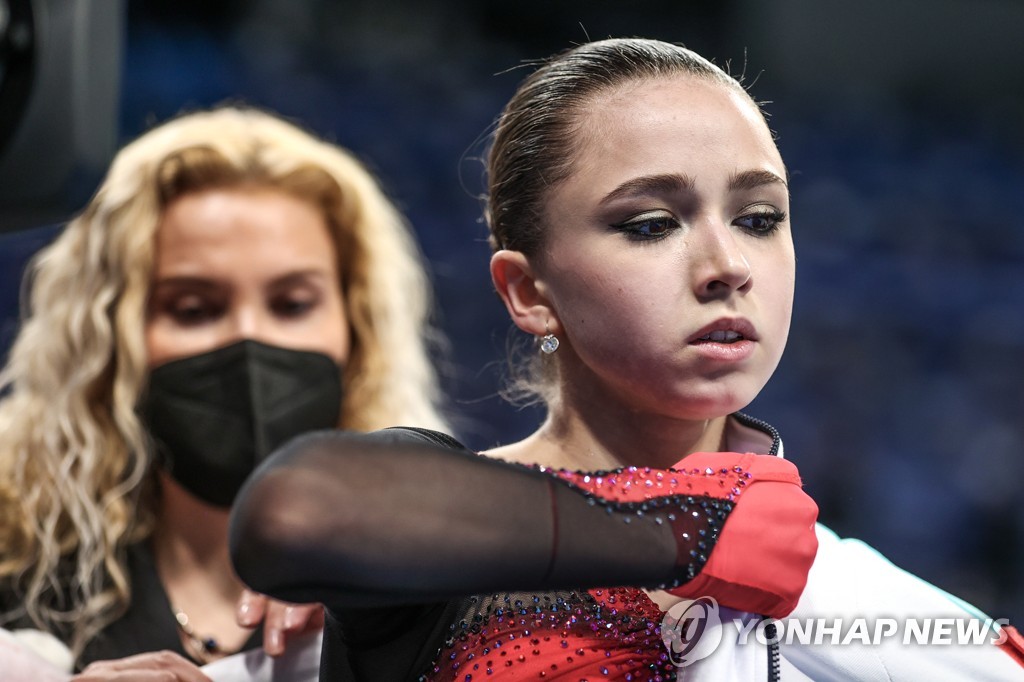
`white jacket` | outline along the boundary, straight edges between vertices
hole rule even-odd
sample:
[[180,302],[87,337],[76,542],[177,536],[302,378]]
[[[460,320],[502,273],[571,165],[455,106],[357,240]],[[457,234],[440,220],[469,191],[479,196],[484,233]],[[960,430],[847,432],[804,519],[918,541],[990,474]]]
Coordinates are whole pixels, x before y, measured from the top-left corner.
[[[777,624],[779,678],[786,682],[862,681],[935,682],[955,681],[992,682],[1024,680],[1024,668],[993,641],[1006,637],[1001,627],[1006,621],[993,621],[975,608],[898,567],[861,541],[841,538],[820,523],[816,527],[819,548],[804,591],[795,611]],[[769,650],[762,617],[721,607],[718,613],[720,624],[711,623],[700,638],[722,638],[711,654],[681,668],[677,679],[684,682],[725,682],[769,679]],[[727,435],[727,446],[730,451],[782,454],[781,441],[772,427],[738,414]]]

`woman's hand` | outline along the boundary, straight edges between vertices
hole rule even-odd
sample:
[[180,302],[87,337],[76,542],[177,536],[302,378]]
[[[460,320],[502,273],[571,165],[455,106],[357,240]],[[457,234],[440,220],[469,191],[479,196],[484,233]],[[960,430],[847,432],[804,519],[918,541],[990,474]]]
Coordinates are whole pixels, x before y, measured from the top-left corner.
[[238,602],[237,621],[242,627],[255,628],[262,621],[264,628],[264,650],[270,656],[281,656],[286,648],[288,638],[323,629],[324,617],[323,607],[319,604],[293,604],[274,600],[255,592],[246,589]]
[[169,651],[160,651],[136,655],[120,659],[94,662],[87,666],[80,674],[73,677],[70,682],[213,682],[196,665],[177,654]]

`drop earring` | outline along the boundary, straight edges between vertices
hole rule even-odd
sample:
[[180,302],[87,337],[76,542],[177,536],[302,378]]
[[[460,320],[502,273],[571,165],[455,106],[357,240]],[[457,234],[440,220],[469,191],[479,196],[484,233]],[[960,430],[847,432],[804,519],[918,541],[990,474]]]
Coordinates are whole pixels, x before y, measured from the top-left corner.
[[545,327],[546,334],[540,338],[540,350],[545,354],[549,355],[555,352],[559,346],[559,339],[549,331],[547,323]]

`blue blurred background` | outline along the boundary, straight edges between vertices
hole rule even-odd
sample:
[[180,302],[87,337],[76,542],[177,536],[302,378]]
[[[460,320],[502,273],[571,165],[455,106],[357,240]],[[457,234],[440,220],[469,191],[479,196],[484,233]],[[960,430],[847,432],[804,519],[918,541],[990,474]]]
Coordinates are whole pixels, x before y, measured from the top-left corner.
[[[497,398],[511,326],[487,279],[486,230],[480,220],[483,140],[501,106],[527,71],[521,64],[590,38],[639,35],[683,43],[746,77],[754,96],[765,101],[792,177],[792,211],[798,254],[798,293],[790,344],[779,371],[749,412],[778,426],[827,523],[841,534],[862,538],[904,567],[998,616],[1024,626],[1024,509],[1019,491],[1024,465],[1024,277],[1024,151],[1024,4],[1015,0],[776,0],[636,0],[630,3],[447,0],[415,4],[327,0],[34,0],[38,49],[63,51],[36,64],[34,74],[49,77],[6,142],[0,133],[0,229],[0,314],[0,349],[5,349],[17,328],[18,285],[25,260],[86,202],[115,147],[180,111],[233,100],[268,107],[353,150],[371,166],[415,227],[435,279],[439,324],[450,339],[450,352],[440,360],[462,440],[478,449],[524,436],[541,418],[535,409],[514,409]],[[0,76],[13,83],[20,55],[10,48]],[[14,100],[0,99],[10,120]]]

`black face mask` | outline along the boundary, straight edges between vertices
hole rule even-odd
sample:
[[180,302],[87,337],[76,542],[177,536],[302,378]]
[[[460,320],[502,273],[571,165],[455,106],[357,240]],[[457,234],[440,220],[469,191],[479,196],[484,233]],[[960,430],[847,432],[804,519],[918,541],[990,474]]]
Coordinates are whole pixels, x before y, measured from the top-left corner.
[[325,354],[274,347],[248,339],[210,352],[169,362],[151,371],[148,390],[139,404],[140,415],[154,441],[171,477],[193,494],[212,505],[229,508],[246,477],[278,446],[304,432],[338,426],[342,391],[339,366]]

